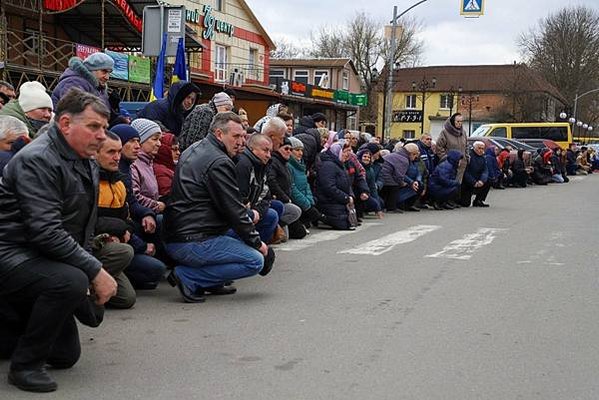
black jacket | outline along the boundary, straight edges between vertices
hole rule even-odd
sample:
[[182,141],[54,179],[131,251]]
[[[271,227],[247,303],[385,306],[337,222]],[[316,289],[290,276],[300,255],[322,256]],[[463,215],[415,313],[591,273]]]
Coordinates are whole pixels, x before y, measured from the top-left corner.
[[351,195],[351,183],[348,174],[340,160],[329,151],[321,153],[321,162],[318,167],[316,188],[317,206],[320,211],[327,216],[327,220],[334,228],[345,229],[349,228],[347,204]]
[[98,166],[92,161],[80,158],[67,143],[54,123],[45,135],[41,136],[18,153],[5,168],[3,177],[0,181],[0,262],[0,278],[27,261],[39,257],[44,257],[71,265],[83,271],[91,281],[100,271],[101,263],[88,252],[91,246],[97,216],[98,178]]
[[239,156],[236,167],[237,178],[242,204],[250,204],[251,208],[256,210],[261,216],[265,216],[270,206],[270,194],[268,185],[266,183],[266,175],[267,165],[264,165],[260,159],[253,154],[249,148],[246,148],[244,152]]
[[166,242],[183,242],[200,241],[208,238],[225,235],[229,229],[233,229],[246,244],[257,249],[261,247],[261,240],[248,215],[246,207],[242,204],[233,160],[229,157],[223,144],[211,133],[204,140],[196,143],[182,153],[174,177],[169,203],[164,213],[163,234]]
[[315,165],[317,156],[322,150],[321,141],[321,135],[317,128],[306,129],[303,133],[298,133],[293,136],[298,139],[304,144],[304,148],[303,159],[305,165],[308,171],[312,170]]
[[267,180],[272,196],[283,203],[287,203],[291,202],[291,175],[289,170],[287,167],[287,161],[277,152],[273,152],[270,167],[268,170],[268,176]]

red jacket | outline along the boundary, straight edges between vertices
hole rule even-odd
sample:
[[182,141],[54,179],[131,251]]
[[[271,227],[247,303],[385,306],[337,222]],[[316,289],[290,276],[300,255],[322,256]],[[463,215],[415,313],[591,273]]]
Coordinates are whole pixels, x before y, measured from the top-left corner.
[[161,146],[154,160],[154,171],[158,184],[159,194],[161,197],[169,195],[171,191],[175,168],[176,166],[172,157],[172,146],[175,136],[170,133],[164,133],[161,138]]

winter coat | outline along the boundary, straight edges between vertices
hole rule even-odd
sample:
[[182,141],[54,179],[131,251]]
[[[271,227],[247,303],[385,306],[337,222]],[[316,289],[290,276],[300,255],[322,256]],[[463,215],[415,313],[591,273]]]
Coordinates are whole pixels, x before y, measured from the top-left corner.
[[435,169],[431,175],[429,181],[429,193],[432,198],[443,201],[448,199],[449,196],[460,187],[460,183],[456,180],[459,161],[464,157],[458,150],[450,150],[445,161],[441,162]]
[[370,194],[370,190],[366,181],[366,176],[364,168],[358,160],[356,156],[352,152],[352,155],[349,160],[345,163],[345,167],[350,180],[352,190],[352,194],[358,197],[363,193]]
[[298,161],[292,156],[289,160],[287,166],[290,172],[292,180],[291,192],[291,196],[293,203],[299,206],[304,212],[316,204],[307,178],[306,168],[302,161]]
[[452,125],[448,118],[445,122],[444,127],[436,141],[436,153],[440,161],[441,160],[446,157],[449,150],[457,150],[466,157],[467,155],[467,138],[463,128],[459,130]]
[[156,216],[153,210],[140,204],[133,192],[133,188],[131,174],[131,168],[132,162],[124,157],[121,157],[119,164],[119,170],[123,175],[123,181],[125,184],[127,191],[127,202],[129,206],[130,215],[134,221],[141,222],[142,219],[147,216]]
[[534,160],[534,170],[532,174],[532,178],[534,182],[541,185],[545,185],[552,182],[553,169],[550,160],[551,154],[548,153],[552,151],[548,149],[543,149],[540,154],[537,155]]
[[170,133],[164,133],[161,138],[161,146],[153,161],[153,166],[154,172],[158,186],[159,196],[161,197],[169,195],[172,187],[172,182],[176,166],[172,156],[172,146],[175,136]]
[[375,168],[372,163],[368,164],[361,163],[365,171],[365,179],[369,189],[370,196],[376,199],[380,199],[378,191],[379,189],[377,185],[377,172]]
[[466,184],[473,187],[477,181],[487,182],[489,174],[488,175],[487,163],[484,155],[479,155],[474,152],[474,150],[471,150],[470,155],[470,159],[465,171],[463,179]]
[[501,170],[500,170],[494,148],[487,148],[485,151],[485,159],[487,164],[488,174],[488,179],[494,183],[502,174]]
[[185,119],[179,138],[180,149],[183,151],[188,147],[204,138],[208,135],[210,126],[213,119],[217,112],[216,106],[214,104],[212,100],[207,103],[196,106],[190,114]]
[[384,162],[380,174],[380,178],[384,186],[405,186],[404,179],[410,163],[409,157],[409,153],[405,148],[401,148],[399,151],[390,153],[384,157]]
[[[106,233],[97,229],[101,226],[106,227],[110,227],[115,219],[129,224],[131,222],[129,210],[127,189],[125,183],[126,176],[119,171],[114,172],[100,169],[100,174],[98,204],[98,221],[96,227],[96,234]],[[134,234],[132,234],[129,243],[134,249],[135,253],[142,254],[147,250],[147,245],[141,238]],[[132,232],[133,228],[129,229]]]
[[301,118],[300,118],[298,126],[294,129],[293,134],[293,136],[303,133],[304,133],[309,129],[316,129],[316,126],[311,116],[305,116]]
[[144,118],[156,121],[160,121],[168,130],[176,136],[180,134],[184,120],[191,110],[185,111],[182,107],[182,102],[187,96],[193,92],[200,93],[199,88],[193,83],[185,81],[178,81],[170,87],[167,97],[153,101],[145,106],[137,115],[138,118]]
[[238,157],[235,169],[236,169],[237,180],[242,203],[245,205],[249,204],[251,208],[256,210],[262,216],[266,215],[270,206],[270,201],[271,197],[269,188],[266,182],[268,165],[264,165],[260,159],[254,155],[250,149],[246,148],[242,154]]
[[345,229],[349,228],[347,205],[351,195],[351,186],[349,178],[345,169],[339,158],[329,151],[321,153],[321,161],[318,166],[317,175],[316,193],[318,209],[326,216],[327,220],[334,228],[341,229]]
[[68,68],[64,71],[60,77],[57,85],[54,89],[51,96],[55,109],[60,99],[66,95],[71,88],[76,87],[86,92],[101,98],[109,110],[111,109],[108,94],[107,87],[100,86],[99,82],[92,72],[87,69],[80,58],[76,57],[72,57],[69,61]]
[[310,128],[312,129],[307,129],[302,133],[295,134],[294,136],[302,142],[304,146],[303,160],[305,164],[308,171],[312,170],[315,165],[317,156],[322,150],[321,141],[321,136],[319,131],[315,128]]
[[103,264],[90,254],[91,247],[97,216],[97,202],[99,177],[97,164],[91,160],[81,158],[69,145],[55,123],[47,132],[18,152],[5,169],[0,184],[0,267],[0,280],[5,280],[15,268],[19,268],[25,262],[41,257],[67,264],[82,271],[91,282],[100,271]]
[[272,154],[271,164],[267,172],[267,181],[272,197],[284,203],[288,203],[291,202],[291,174],[287,167],[287,162],[277,151]]
[[142,150],[139,153],[138,159],[131,165],[131,175],[133,192],[140,204],[151,209],[158,214],[159,211],[159,204],[158,206],[159,196],[158,183],[154,174],[152,158]]
[[430,146],[426,146],[422,141],[419,140],[415,143],[418,145],[420,152],[420,157],[429,173],[429,174],[433,172],[435,168],[436,164],[436,159],[435,154]]
[[34,127],[31,119],[26,116],[17,99],[15,99],[8,102],[0,111],[0,115],[11,116],[16,118],[24,123],[27,127],[29,134],[29,138],[35,138],[39,127]]

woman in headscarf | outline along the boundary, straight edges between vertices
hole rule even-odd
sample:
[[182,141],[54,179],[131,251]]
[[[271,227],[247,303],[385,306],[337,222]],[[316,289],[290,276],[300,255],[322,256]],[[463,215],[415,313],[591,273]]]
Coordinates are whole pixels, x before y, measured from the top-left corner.
[[[450,118],[445,121],[443,130],[441,132],[436,142],[436,154],[441,162],[447,155],[450,150],[456,150],[460,152],[468,162],[467,147],[467,137],[463,127],[463,116],[459,113],[454,113]],[[466,166],[467,163],[460,163],[457,174],[457,181],[461,183]]]

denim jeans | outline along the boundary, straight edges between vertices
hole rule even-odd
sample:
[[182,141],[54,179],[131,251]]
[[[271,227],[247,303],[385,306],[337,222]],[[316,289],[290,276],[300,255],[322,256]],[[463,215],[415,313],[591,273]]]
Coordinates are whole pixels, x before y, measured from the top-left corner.
[[[262,241],[267,242],[271,239],[276,229],[277,225],[279,221],[279,216],[277,212],[273,208],[269,208],[266,215],[262,215],[260,220],[255,226],[256,230],[259,234]],[[253,218],[253,215],[250,215],[250,218]]]
[[134,287],[137,288],[144,288],[148,289],[152,287],[156,287],[160,281],[166,270],[166,265],[160,260],[154,257],[144,254],[135,254],[129,266],[126,268],[125,273]]
[[199,242],[171,243],[166,244],[167,253],[177,262],[175,273],[184,285],[194,292],[199,289],[221,285],[226,281],[237,280],[258,274],[264,266],[264,257],[259,251],[250,247],[238,239],[228,236],[218,236]]

